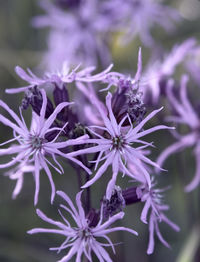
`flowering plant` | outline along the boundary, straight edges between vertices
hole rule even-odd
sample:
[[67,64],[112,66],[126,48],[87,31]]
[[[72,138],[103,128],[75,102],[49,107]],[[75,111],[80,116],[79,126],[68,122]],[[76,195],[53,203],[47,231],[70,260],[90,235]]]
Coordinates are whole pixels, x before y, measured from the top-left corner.
[[[5,95],[0,101],[0,123],[6,131],[0,143],[0,168],[5,177],[6,184],[5,188],[16,202],[23,198],[32,210],[28,213],[37,215],[41,220],[35,222],[26,220],[27,241],[36,241],[38,236],[30,236],[38,233],[41,242],[45,238],[44,233],[49,237],[50,250],[55,252],[53,259],[62,262],[72,261],[81,262],[91,262],[134,261],[132,256],[126,255],[126,248],[131,247],[139,250],[134,259],[144,261],[146,256],[158,252],[172,254],[167,248],[174,247],[181,234],[175,234],[185,226],[180,213],[181,205],[174,206],[180,197],[181,190],[169,191],[169,184],[178,185],[178,179],[192,181],[184,188],[187,193],[199,188],[200,178],[199,106],[192,94],[192,86],[199,85],[199,42],[193,37],[164,44],[169,32],[175,38],[174,32],[180,32],[176,28],[183,22],[181,9],[158,0],[42,0],[39,4],[43,13],[34,15],[30,21],[34,32],[42,32],[41,28],[47,28],[46,48],[44,52],[40,52],[35,68],[31,63],[27,69],[19,60],[15,69],[16,77],[21,84],[6,86]],[[180,159],[187,153],[189,157],[192,148],[196,166],[194,178],[190,178],[194,171],[193,165],[187,169],[187,161]],[[172,154],[175,158],[177,167],[168,166],[168,170],[164,169],[164,163]],[[130,53],[134,55],[133,72],[129,72],[128,67]],[[40,259],[50,261],[47,251]],[[11,183],[8,178],[15,183],[13,191],[8,187]],[[170,144],[170,133],[176,141]],[[20,102],[16,106],[14,102],[19,96]],[[11,100],[6,104],[6,94]],[[55,213],[54,208],[58,209],[58,219]],[[117,58],[124,58],[122,63]],[[145,239],[144,231],[149,236]],[[181,174],[177,179],[176,173]],[[187,84],[190,88],[187,93]]]

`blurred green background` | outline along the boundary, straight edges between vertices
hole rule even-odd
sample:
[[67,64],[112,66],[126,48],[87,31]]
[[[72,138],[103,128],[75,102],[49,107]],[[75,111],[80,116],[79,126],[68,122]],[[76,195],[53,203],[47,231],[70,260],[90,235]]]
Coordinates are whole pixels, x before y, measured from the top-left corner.
[[[189,194],[185,194],[183,189],[194,173],[195,165],[191,150],[172,156],[165,167],[170,171],[158,178],[161,186],[172,184],[172,189],[166,192],[166,201],[172,207],[166,215],[181,227],[180,233],[175,233],[166,225],[161,225],[161,231],[166,239],[171,244],[172,249],[168,250],[155,237],[156,243],[154,255],[146,256],[148,240],[148,227],[139,220],[142,204],[136,204],[125,209],[126,215],[123,221],[123,225],[132,227],[139,232],[139,237],[132,236],[127,233],[115,233],[111,236],[114,242],[125,242],[116,247],[117,255],[113,257],[113,261],[120,262],[161,262],[200,262],[200,251],[199,247],[200,237],[200,208],[199,204],[200,194],[199,188]],[[51,262],[55,261],[64,254],[58,255],[54,252],[48,251],[48,247],[59,246],[61,239],[55,235],[39,235],[29,236],[25,232],[34,227],[43,227],[47,226],[36,215],[33,206],[34,182],[31,175],[25,176],[24,186],[20,195],[16,200],[12,200],[11,196],[15,183],[4,176],[5,171],[0,169],[0,262]],[[31,18],[41,12],[35,0],[0,0],[0,98],[5,101],[16,111],[17,111],[23,95],[8,95],[3,91],[7,88],[14,88],[23,84],[13,71],[16,65],[33,68],[40,63],[41,56],[46,46],[45,38],[48,30],[39,30],[32,28],[30,22]],[[176,33],[172,36],[166,35],[160,28],[155,28],[152,33],[157,40],[168,50],[175,44],[193,36],[200,40],[200,2],[196,0],[182,0],[178,1],[166,1],[167,4],[174,6],[179,10],[184,19],[177,27]],[[126,48],[121,48],[113,43],[113,61],[117,69],[130,70],[136,69],[137,49],[141,45],[138,38]],[[46,175],[42,173],[39,203],[38,207],[44,211],[47,215],[53,218],[58,218],[56,209],[57,199],[53,208],[50,204],[50,186]],[[68,168],[64,176],[55,174],[54,179],[57,189],[65,191],[73,200],[78,189],[74,171]],[[154,140],[157,147],[153,152],[151,159],[155,159],[158,154],[168,145],[173,142],[173,138],[166,132],[162,131],[154,136],[148,137],[149,141]],[[95,186],[92,195],[93,207],[97,206],[104,190],[104,182],[99,181]],[[11,138],[12,132],[0,124],[0,143]],[[143,62],[146,63],[151,51],[143,47]],[[127,187],[127,180],[120,180],[122,187]],[[6,157],[2,157],[1,163],[6,161]],[[27,120],[30,113],[27,111]],[[195,87],[191,90],[195,92]]]

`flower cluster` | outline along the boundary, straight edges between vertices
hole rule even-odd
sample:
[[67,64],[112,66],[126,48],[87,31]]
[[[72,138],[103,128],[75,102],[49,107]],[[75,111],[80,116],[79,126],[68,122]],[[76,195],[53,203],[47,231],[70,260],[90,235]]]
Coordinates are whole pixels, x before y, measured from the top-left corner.
[[176,115],[168,117],[168,120],[174,122],[179,125],[186,124],[189,128],[189,132],[183,135],[176,132],[177,143],[176,142],[165,149],[160,155],[157,161],[162,166],[166,159],[172,154],[180,151],[188,147],[194,146],[194,153],[196,161],[197,168],[196,169],[195,175],[193,179],[186,187],[186,191],[191,191],[199,185],[200,181],[200,168],[199,164],[200,154],[199,128],[200,126],[199,117],[197,113],[191,104],[187,96],[186,86],[188,81],[188,76],[184,75],[181,80],[179,96],[180,96],[180,101],[176,98],[174,94],[172,89],[174,85],[173,80],[168,82],[168,89],[167,89],[169,101],[170,101],[174,111],[175,111]]
[[[36,228],[28,231],[29,234],[42,233],[47,233],[60,234],[66,238],[60,247],[50,248],[50,250],[55,250],[59,252],[65,249],[70,248],[69,252],[59,261],[62,262],[69,261],[76,254],[76,261],[81,262],[83,253],[87,259],[92,262],[92,258],[91,253],[94,252],[97,257],[100,261],[112,261],[104,246],[108,245],[112,247],[113,252],[115,253],[115,248],[111,241],[107,235],[112,232],[119,231],[127,231],[133,234],[137,235],[137,232],[131,229],[122,227],[116,227],[110,228],[111,225],[116,221],[123,218],[125,212],[120,212],[104,221],[102,209],[101,207],[100,217],[98,218],[98,222],[94,225],[90,219],[86,217],[84,210],[82,206],[81,199],[82,191],[76,195],[76,203],[78,211],[71,201],[67,195],[63,191],[58,191],[57,194],[64,199],[68,206],[61,204],[60,207],[72,216],[76,225],[75,227],[72,227],[67,219],[62,214],[61,210],[59,210],[60,215],[64,222],[55,221],[47,217],[43,212],[38,209],[37,214],[40,218],[46,222],[51,224],[57,227],[59,229]],[[105,239],[109,244],[105,244],[97,239]]]
[[[48,50],[45,55],[43,62],[48,69],[57,69],[66,59],[73,65],[82,62],[86,65],[97,65],[99,59],[103,65],[107,65],[111,60],[110,48],[111,44],[111,33],[123,31],[123,35],[122,42],[130,42],[136,35],[140,36],[142,43],[150,47],[156,44],[150,32],[151,28],[156,24],[158,24],[167,31],[172,31],[175,27],[175,22],[181,21],[177,11],[153,0],[124,0],[111,0],[107,1],[89,0],[69,1],[63,0],[52,3],[48,0],[43,0],[40,4],[46,14],[35,17],[32,22],[34,26],[39,28],[48,27],[50,28],[47,44],[48,44]],[[167,20],[162,18],[167,16]]]
[[[153,252],[154,246],[153,234],[154,230],[163,244],[168,246],[162,237],[158,228],[158,222],[164,221],[178,232],[178,227],[167,219],[163,212],[168,209],[158,201],[159,197],[154,192],[152,181],[152,167],[159,169],[159,165],[150,159],[150,153],[148,149],[153,147],[153,143],[143,140],[147,135],[163,129],[175,129],[164,125],[157,125],[145,129],[146,124],[162,110],[162,108],[153,111],[147,115],[142,93],[138,88],[137,82],[140,80],[142,68],[141,48],[138,55],[138,66],[134,79],[120,73],[111,71],[112,65],[102,72],[97,74],[93,74],[94,67],[82,69],[76,68],[70,72],[64,63],[62,71],[47,73],[41,77],[37,77],[29,68],[27,74],[21,67],[16,67],[16,73],[29,85],[19,88],[5,90],[9,93],[14,94],[23,91],[25,95],[20,108],[20,118],[1,100],[0,106],[7,111],[12,119],[0,115],[1,122],[13,129],[13,138],[3,144],[11,143],[10,147],[0,150],[1,155],[14,155],[10,162],[0,165],[0,168],[14,167],[5,174],[12,179],[18,180],[12,196],[15,197],[19,194],[22,187],[25,174],[32,173],[35,181],[35,191],[34,204],[37,205],[40,185],[40,172],[44,169],[49,179],[51,186],[51,204],[54,200],[56,188],[49,166],[59,173],[65,172],[58,158],[66,159],[79,174],[84,173],[87,179],[85,184],[80,184],[81,189],[85,189],[77,194],[76,201],[78,212],[65,192],[57,191],[59,195],[66,201],[69,206],[60,206],[72,216],[76,223],[76,227],[72,227],[67,219],[59,212],[65,223],[52,220],[44,215],[41,211],[37,210],[38,216],[48,223],[55,225],[60,229],[33,229],[28,233],[52,233],[64,235],[66,239],[60,247],[51,249],[59,252],[70,247],[69,252],[59,261],[68,261],[76,254],[76,261],[81,261],[82,254],[92,261],[91,252],[94,252],[100,261],[112,261],[104,247],[106,245],[98,241],[98,237],[106,239],[114,252],[114,247],[107,234],[114,231],[124,230],[136,234],[133,230],[123,227],[110,228],[111,224],[124,217],[123,207],[134,203],[147,201],[140,217],[142,221],[149,224],[150,235],[149,246],[147,251],[148,255]],[[105,189],[105,193],[99,209],[92,209],[89,202],[81,204],[81,194],[88,194],[94,183],[106,176],[109,176],[109,181]],[[80,110],[79,102],[74,98],[72,103],[69,94],[70,86],[74,87],[79,94],[85,102],[81,107],[86,116],[79,114]],[[131,178],[135,185],[131,188],[123,190],[118,184],[118,177],[120,173],[125,177]],[[30,129],[28,129],[22,114],[28,107],[32,107],[32,120]],[[105,103],[100,99],[95,87],[107,85],[99,90],[104,90]],[[47,92],[53,92],[53,101],[47,97]],[[151,206],[152,210],[147,223],[147,213]],[[105,172],[112,166],[112,175]],[[107,90],[115,89],[113,94]],[[89,116],[88,112],[94,114]]]
[[[111,0],[106,4],[112,12],[117,18],[119,28],[124,32],[122,40],[125,43],[131,41],[138,34],[143,44],[150,47],[156,43],[150,33],[151,28],[156,24],[160,25],[164,30],[169,32],[174,29],[174,23],[180,21],[180,18],[177,11],[173,9],[168,7],[157,1],[153,0],[125,0],[122,4],[122,0]],[[167,17],[167,19],[163,19],[163,16]]]
[[[193,82],[199,84],[199,75],[200,67],[196,58],[200,55],[200,48],[195,38],[190,38],[174,46],[171,51],[165,53],[154,38],[151,30],[158,24],[166,31],[173,31],[176,22],[181,21],[178,12],[160,1],[152,0],[42,0],[40,4],[45,13],[32,19],[32,24],[38,28],[49,27],[47,44],[48,48],[38,68],[25,70],[20,66],[16,66],[15,71],[20,80],[26,83],[19,88],[6,88],[6,94],[24,94],[19,109],[19,115],[0,99],[0,123],[13,131],[12,137],[0,144],[0,158],[6,157],[6,161],[0,164],[0,169],[5,169],[4,175],[17,182],[11,197],[15,199],[25,186],[24,180],[31,174],[34,180],[35,193],[33,202],[37,215],[45,222],[51,224],[53,228],[34,228],[28,231],[29,234],[48,233],[64,236],[62,245],[49,249],[64,254],[59,262],[67,262],[75,258],[76,262],[87,261],[92,262],[94,257],[101,262],[112,262],[112,257],[106,247],[110,247],[115,255],[115,244],[108,234],[113,232],[122,231],[141,236],[135,230],[115,223],[122,223],[127,209],[137,204],[142,206],[140,220],[148,225],[149,237],[147,248],[148,255],[154,252],[157,237],[163,245],[169,248],[170,244],[164,238],[158,225],[163,222],[177,232],[181,229],[165,215],[170,206],[165,203],[164,194],[167,188],[159,188],[157,172],[166,171],[162,167],[168,156],[193,146],[196,163],[196,170],[194,178],[186,187],[186,192],[193,191],[200,183],[200,123],[198,111],[187,94],[186,87],[189,78],[184,74],[179,85],[175,79],[175,73],[179,67],[192,76]],[[137,65],[134,74],[128,74],[126,70],[113,70],[111,46],[114,38],[122,43],[131,45],[137,35],[141,41],[151,52],[151,58],[142,71],[142,49],[139,48]],[[59,196],[66,204],[60,204],[58,211],[61,221],[54,220],[44,214],[38,207],[41,197],[41,186],[43,174],[47,175],[50,185],[51,205],[56,205],[54,197]],[[68,192],[60,191],[56,182],[56,173],[63,174],[62,179],[71,183],[67,174],[66,165],[71,166],[78,181],[75,204],[71,200]],[[177,140],[162,152],[155,161],[153,150],[158,154],[161,143],[160,135],[168,130]],[[101,187],[99,200],[95,191],[101,182]],[[31,122],[26,117],[27,111],[31,112]],[[165,119],[173,123],[168,126],[163,124]],[[172,116],[163,117],[171,110]],[[92,193],[97,198],[92,202]],[[156,132],[159,136],[152,137]],[[186,127],[182,133],[182,126]],[[164,100],[165,109],[162,105]]]
[[59,3],[56,5],[47,0],[41,2],[41,6],[45,10],[46,14],[37,17],[33,19],[33,25],[37,27],[49,27],[51,28],[48,39],[48,51],[45,56],[43,63],[50,69],[55,69],[59,67],[61,63],[67,60],[73,65],[82,62],[87,65],[95,65],[98,63],[98,59],[101,59],[102,64],[107,65],[111,60],[108,47],[110,40],[109,32],[114,30],[115,26],[115,20],[101,2],[104,1],[93,0],[73,1],[77,3],[73,6],[65,0],[68,9],[63,8]]

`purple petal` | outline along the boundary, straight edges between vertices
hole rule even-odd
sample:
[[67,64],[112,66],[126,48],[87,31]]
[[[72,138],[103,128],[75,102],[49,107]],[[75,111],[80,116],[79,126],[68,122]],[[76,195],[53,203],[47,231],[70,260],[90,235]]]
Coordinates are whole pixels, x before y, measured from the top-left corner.
[[65,262],[70,261],[70,260],[78,251],[81,243],[80,239],[77,239],[73,244],[72,248],[70,249],[66,256],[65,256],[60,260],[57,262]]
[[141,46],[139,49],[138,55],[138,59],[137,70],[136,74],[134,78],[135,82],[139,81],[141,77],[142,69],[142,55]]
[[146,123],[147,122],[152,118],[159,112],[163,109],[163,107],[159,108],[161,109],[155,110],[152,112],[146,117],[134,128],[129,132],[128,133],[126,136],[126,139],[128,139],[135,136],[142,128]]
[[98,180],[104,173],[107,169],[110,164],[112,163],[114,156],[114,152],[112,151],[108,156],[107,160],[102,165],[97,172],[94,177],[87,182],[87,183],[82,186],[82,188],[86,188],[90,186]]
[[101,237],[101,235],[107,234],[117,231],[126,231],[135,235],[138,236],[138,233],[136,231],[129,228],[121,227],[113,227],[115,228],[106,229],[99,232],[95,233],[95,236],[97,236]]
[[120,130],[119,130],[117,122],[112,110],[111,102],[112,98],[112,95],[109,91],[106,97],[106,105],[108,109],[110,121],[114,132],[115,134],[115,136],[119,136],[120,134]]
[[35,190],[34,201],[34,205],[36,206],[38,202],[38,198],[40,187],[40,168],[39,159],[37,155],[35,155],[35,171],[34,175],[35,181]]
[[64,102],[62,103],[61,103],[56,107],[54,111],[44,123],[44,125],[41,130],[41,136],[45,134],[46,132],[50,127],[53,123],[55,119],[57,116],[57,115],[62,109],[71,104],[74,104],[72,103]]
[[150,196],[145,203],[145,204],[142,211],[141,215],[140,219],[141,217],[142,222],[147,224],[148,222],[147,221],[147,217],[149,210],[151,206],[151,201]]
[[40,228],[37,228],[27,231],[28,234],[32,234],[43,233],[47,233],[60,234],[66,236],[66,235],[65,231],[56,229],[50,229]]
[[173,144],[165,149],[160,155],[157,160],[157,162],[159,166],[163,166],[163,164],[165,161],[170,155],[175,153],[185,148],[186,147],[193,145],[195,142],[195,137],[193,135],[189,134],[189,135],[184,136],[181,140]]
[[80,220],[83,227],[86,227],[87,225],[87,221],[86,221],[84,209],[83,209],[81,200],[82,192],[84,191],[79,191],[81,192],[77,193],[76,198],[76,203],[78,208]]
[[66,230],[67,232],[67,227],[62,223],[58,221],[56,221],[46,216],[40,209],[36,209],[36,212],[39,217],[44,221],[53,225],[55,225],[63,230]]
[[155,242],[154,241],[154,223],[153,214],[151,214],[149,224],[149,240],[147,252],[148,255],[153,253],[154,249]]
[[93,230],[94,233],[96,234],[100,233],[100,231],[104,230],[116,221],[123,218],[124,216],[124,212],[120,212],[116,214],[111,217],[109,217],[109,219],[101,225],[99,225],[95,228]]
[[192,191],[193,190],[199,185],[200,181],[200,144],[198,144],[196,149],[195,151],[196,167],[195,175],[191,182],[185,187],[185,191],[188,192]]
[[112,261],[109,255],[103,247],[96,241],[94,242],[93,243],[92,248],[95,253],[99,259],[100,262],[104,262],[104,259],[107,262],[112,262]]
[[41,165],[44,169],[49,179],[51,186],[51,192],[52,190],[51,195],[51,203],[52,205],[55,197],[55,185],[52,178],[51,172],[49,168],[43,158],[42,155],[38,155],[40,156],[40,161]]
[[78,217],[78,213],[73,203],[70,198],[69,198],[67,194],[66,194],[62,191],[58,191],[56,192],[57,194],[58,195],[65,200],[73,212],[76,217]]

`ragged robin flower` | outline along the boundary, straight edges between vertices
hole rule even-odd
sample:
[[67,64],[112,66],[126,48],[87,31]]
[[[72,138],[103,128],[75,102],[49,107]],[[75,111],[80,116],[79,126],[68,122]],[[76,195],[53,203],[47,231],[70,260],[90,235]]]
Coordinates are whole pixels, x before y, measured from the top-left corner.
[[[152,254],[154,250],[155,243],[154,238],[155,233],[159,239],[162,243],[164,245],[169,248],[170,246],[167,242],[163,237],[159,229],[159,223],[164,222],[169,225],[172,229],[178,232],[180,230],[178,226],[170,220],[168,219],[164,213],[166,211],[169,209],[169,206],[163,203],[163,197],[162,193],[167,189],[161,189],[155,188],[156,183],[153,179],[152,184],[150,189],[148,185],[144,184],[138,187],[136,192],[138,197],[138,198],[142,200],[140,201],[145,203],[141,214],[141,221],[149,225],[149,241],[148,245],[147,254]],[[148,217],[149,214],[149,219]]]
[[[96,138],[83,140],[85,143],[92,144],[96,144],[96,145],[74,152],[68,154],[74,156],[85,154],[99,153],[96,161],[95,168],[96,172],[93,178],[88,181],[83,187],[84,188],[91,186],[94,183],[103,175],[110,165],[112,166],[112,177],[108,184],[106,192],[106,198],[110,199],[113,190],[116,183],[116,181],[119,171],[127,175],[133,179],[141,181],[137,177],[138,171],[142,177],[143,176],[145,181],[147,181],[148,185],[151,186],[150,176],[144,164],[148,164],[158,168],[160,167],[148,158],[142,153],[142,149],[152,145],[152,143],[145,142],[141,138],[146,135],[161,129],[174,129],[164,125],[160,125],[144,130],[143,129],[144,125],[162,109],[155,110],[147,116],[137,125],[133,127],[128,115],[125,115],[118,125],[112,110],[111,102],[112,100],[112,96],[110,92],[106,97],[106,112],[99,103],[100,102],[93,101],[98,109],[100,115],[104,124],[103,126],[92,126],[88,129]],[[128,162],[129,163],[136,167],[137,173],[131,172],[127,166]],[[129,127],[123,128],[123,123],[128,119],[129,121]],[[97,170],[97,168],[104,159],[105,161]],[[138,143],[143,145],[137,147]]]
[[175,134],[177,141],[168,147],[162,152],[158,158],[157,162],[161,167],[167,159],[169,157],[173,154],[181,151],[189,147],[194,147],[194,153],[196,161],[196,168],[195,175],[191,182],[187,185],[185,189],[187,192],[191,191],[197,187],[200,183],[200,138],[199,140],[200,121],[199,116],[189,100],[187,94],[186,85],[187,87],[188,78],[185,74],[181,80],[179,96],[179,99],[177,99],[173,92],[174,81],[170,80],[168,83],[168,98],[171,105],[176,115],[168,117],[168,120],[171,121],[179,126],[184,125],[189,128],[189,132],[185,134],[181,134],[177,132]]
[[[100,219],[95,226],[90,225],[90,220],[86,216],[81,200],[82,191],[76,195],[76,203],[77,209],[75,206],[67,195],[63,191],[58,191],[57,194],[65,201],[67,205],[60,204],[60,208],[70,214],[74,221],[76,225],[73,227],[63,214],[61,210],[58,211],[64,222],[56,221],[47,217],[43,212],[37,209],[37,214],[41,219],[50,224],[57,227],[56,229],[42,228],[35,228],[28,231],[29,234],[46,233],[60,234],[66,238],[60,247],[55,247],[50,249],[58,252],[63,251],[69,248],[68,252],[65,256],[58,261],[63,262],[71,261],[72,256],[76,256],[76,262],[81,262],[84,256],[91,262],[93,261],[92,256],[93,252],[101,262],[113,262],[109,255],[107,251],[105,250],[105,246],[110,246],[115,254],[114,244],[111,241],[107,234],[118,231],[126,231],[131,233],[137,236],[137,232],[131,229],[124,227],[111,227],[114,222],[123,218],[125,212],[120,212],[117,214],[110,217],[105,221],[103,219],[103,213],[101,209]],[[108,243],[100,242],[105,239]]]
[[[83,136],[73,140],[63,141],[57,142],[57,139],[64,128],[52,127],[52,125],[61,110],[73,103],[64,102],[59,104],[48,118],[45,120],[45,115],[47,104],[47,98],[45,90],[41,90],[43,101],[39,116],[33,112],[32,117],[32,124],[29,131],[21,113],[21,120],[15,112],[8,107],[4,102],[0,100],[0,106],[7,111],[7,113],[13,118],[13,122],[7,118],[0,114],[0,122],[13,129],[14,138],[1,144],[1,146],[10,143],[15,143],[5,149],[0,149],[0,155],[16,155],[8,163],[0,164],[0,168],[9,168],[18,165],[18,169],[14,171],[22,174],[28,170],[22,167],[23,163],[25,168],[34,165],[35,192],[34,203],[36,205],[38,201],[39,190],[40,186],[40,170],[44,169],[50,181],[52,191],[51,196],[51,202],[53,201],[55,194],[55,187],[50,169],[49,169],[48,165],[52,166],[58,173],[64,173],[63,169],[57,160],[55,156],[61,156],[76,163],[90,173],[90,170],[83,165],[82,162],[61,152],[60,149],[71,145],[82,143],[82,138],[86,138]],[[49,141],[46,139],[46,135],[54,130],[59,131],[57,135],[54,139]],[[48,160],[48,156],[50,156],[55,164]],[[19,144],[15,144],[16,141]]]

